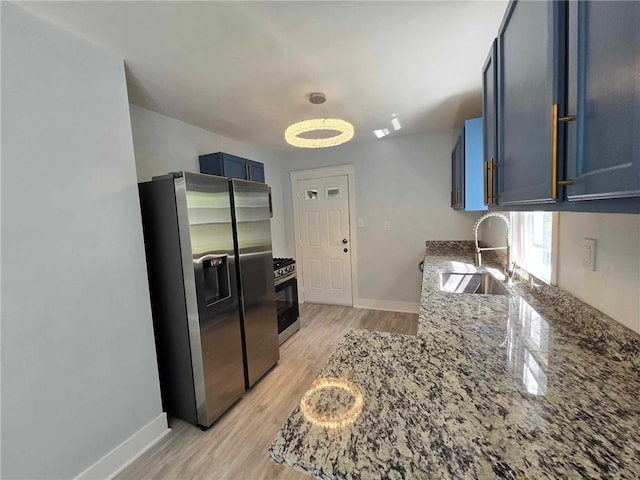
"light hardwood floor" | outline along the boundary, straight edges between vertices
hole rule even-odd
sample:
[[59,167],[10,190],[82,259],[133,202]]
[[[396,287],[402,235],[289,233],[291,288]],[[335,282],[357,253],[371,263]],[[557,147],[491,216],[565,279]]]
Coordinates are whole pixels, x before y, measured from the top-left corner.
[[332,353],[342,337],[351,327],[416,335],[417,329],[417,314],[387,312],[325,305],[303,304],[300,311],[301,330],[281,346],[279,363],[206,432],[176,419],[170,419],[171,432],[116,477],[118,479],[239,479],[243,480],[290,479],[309,480],[308,476],[289,468],[275,464],[268,459],[267,449],[279,429]]

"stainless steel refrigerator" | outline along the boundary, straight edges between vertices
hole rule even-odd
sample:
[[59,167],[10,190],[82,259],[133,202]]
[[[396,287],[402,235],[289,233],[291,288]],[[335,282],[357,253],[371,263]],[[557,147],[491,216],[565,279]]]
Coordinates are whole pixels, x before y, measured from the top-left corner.
[[[204,428],[208,427],[241,397],[251,378],[260,371],[253,366],[258,365],[266,371],[277,362],[279,353],[271,347],[271,336],[275,337],[277,347],[277,323],[273,299],[273,319],[269,318],[270,308],[269,293],[273,288],[273,278],[253,279],[246,285],[238,275],[244,258],[238,256],[236,247],[248,244],[243,235],[244,227],[236,228],[230,180],[220,177],[183,172],[159,177],[139,185],[156,346],[164,408],[169,414]],[[262,248],[271,250],[270,234],[267,242],[262,228],[249,228],[249,234],[258,231]],[[259,302],[253,292],[256,288],[262,291]],[[244,312],[243,304],[249,304],[248,314]],[[252,261],[244,269],[251,273]],[[261,341],[255,337],[265,335]]]

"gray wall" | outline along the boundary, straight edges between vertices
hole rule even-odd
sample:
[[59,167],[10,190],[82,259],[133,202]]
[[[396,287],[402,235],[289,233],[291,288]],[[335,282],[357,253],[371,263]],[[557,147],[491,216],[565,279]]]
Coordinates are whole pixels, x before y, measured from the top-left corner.
[[[451,167],[451,151],[458,131],[446,130],[442,131],[415,134],[344,145],[332,148],[307,150],[299,149],[285,156],[282,163],[284,175],[282,183],[285,201],[285,227],[288,256],[295,256],[291,188],[288,172],[344,164],[354,164],[356,192],[355,200],[356,218],[364,220],[364,227],[357,227],[358,280],[359,299],[419,303],[421,276],[417,266],[424,256],[424,240],[472,240],[472,227],[479,214],[455,212],[450,207]],[[392,231],[384,231],[384,220],[391,221]]]
[[34,17],[14,5],[2,1],[2,358],[2,478],[73,478],[162,413],[155,354],[123,61]]
[[146,181],[157,175],[161,175],[171,171],[185,170],[195,172],[199,171],[198,155],[221,151],[265,163],[265,179],[272,189],[274,215],[271,222],[272,237],[274,256],[284,256],[286,248],[284,234],[283,201],[281,184],[282,174],[279,156],[240,142],[131,104],[131,119],[137,171],[139,181]]

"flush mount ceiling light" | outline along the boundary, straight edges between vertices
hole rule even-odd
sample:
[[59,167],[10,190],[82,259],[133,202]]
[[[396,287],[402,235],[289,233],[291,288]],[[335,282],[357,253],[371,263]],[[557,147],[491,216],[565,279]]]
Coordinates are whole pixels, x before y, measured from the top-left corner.
[[[291,145],[302,148],[322,148],[336,146],[351,140],[354,134],[354,129],[352,124],[344,120],[328,118],[317,118],[315,119],[306,120],[290,125],[285,131],[285,140]],[[307,138],[299,136],[306,133],[315,131],[335,131],[339,134],[322,138]],[[324,94],[320,92],[310,93],[309,100],[312,104],[321,104],[325,102],[326,98]]]

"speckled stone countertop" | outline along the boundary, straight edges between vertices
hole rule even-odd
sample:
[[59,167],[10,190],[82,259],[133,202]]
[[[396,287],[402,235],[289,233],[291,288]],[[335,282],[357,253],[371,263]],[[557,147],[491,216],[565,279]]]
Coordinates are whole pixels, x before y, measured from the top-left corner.
[[[488,478],[535,479],[597,478],[616,479],[640,479],[640,377],[628,352],[601,353],[585,344],[585,336],[569,327],[554,314],[543,317],[524,300],[519,285],[511,287],[507,296],[447,293],[438,290],[439,272],[477,272],[465,248],[447,250],[445,245],[426,255],[418,337],[354,329],[347,334],[318,377],[331,380],[315,382],[281,429],[268,451],[272,459],[321,479],[483,479]],[[628,348],[635,346],[633,335],[622,343]]]

